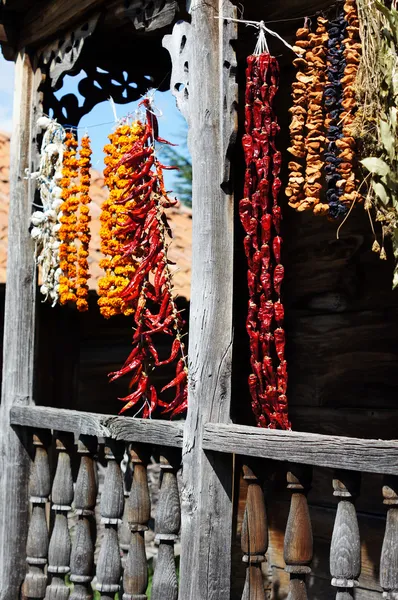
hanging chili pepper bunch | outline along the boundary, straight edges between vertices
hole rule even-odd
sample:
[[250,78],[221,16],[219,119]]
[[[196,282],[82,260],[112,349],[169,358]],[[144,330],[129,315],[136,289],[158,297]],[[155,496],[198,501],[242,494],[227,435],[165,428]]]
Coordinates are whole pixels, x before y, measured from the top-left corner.
[[90,238],[89,224],[90,218],[88,205],[90,201],[89,191],[90,181],[91,154],[90,141],[87,135],[83,137],[81,144],[80,157],[77,156],[78,143],[73,133],[68,131],[65,138],[65,149],[63,158],[62,177],[59,183],[61,190],[61,197],[63,201],[59,218],[60,223],[59,238],[61,242],[59,247],[60,267],[62,273],[59,278],[59,300],[61,304],[74,303],[80,312],[88,310],[88,249]]
[[[344,7],[335,18],[329,21],[318,16],[316,29],[313,33],[307,25],[298,30],[295,50],[302,55],[293,62],[297,69],[296,81],[293,85],[293,98],[291,130],[291,146],[288,150],[296,159],[289,163],[289,180],[286,192],[290,206],[299,211],[311,210],[316,214],[328,214],[332,219],[344,216],[355,201],[360,199],[356,174],[356,142],[353,136],[354,115],[357,108],[354,85],[359,63],[360,50],[358,20],[356,10],[356,0],[346,0]],[[326,190],[326,201],[321,200],[324,186]]]
[[285,357],[285,333],[283,328],[284,310],[281,301],[281,287],[285,270],[281,262],[281,210],[278,204],[278,197],[281,186],[280,172],[281,168],[281,154],[276,147],[276,137],[279,131],[274,110],[274,100],[279,86],[279,66],[277,60],[267,52],[250,55],[247,59],[245,109],[245,131],[243,142],[246,166],[244,197],[240,202],[239,213],[245,231],[244,248],[248,263],[249,306],[246,326],[249,337],[252,371],[248,380],[254,414],[259,427],[290,429],[287,411],[287,367]]
[[[145,98],[141,103],[146,111],[146,125],[136,122],[129,131],[119,131],[118,135],[131,135],[129,143],[125,140],[115,139],[118,145],[126,143],[122,153],[109,150],[112,160],[108,161],[107,176],[111,183],[115,175],[122,178],[121,193],[114,194],[103,210],[108,213],[104,221],[113,225],[104,229],[103,236],[107,249],[113,249],[106,264],[115,274],[116,280],[111,279],[111,285],[105,284],[107,296],[119,300],[118,304],[110,307],[113,315],[118,311],[134,315],[135,328],[132,351],[121,369],[110,374],[111,382],[127,374],[131,377],[130,385],[131,393],[120,401],[126,402],[120,413],[137,406],[143,418],[149,418],[158,407],[173,417],[184,412],[187,406],[187,366],[184,345],[181,334],[182,321],[173,297],[172,277],[167,256],[168,244],[166,238],[172,234],[164,211],[178,202],[169,198],[164,186],[163,173],[165,166],[160,163],[155,154],[154,142],[169,143],[158,136],[158,124],[149,99]],[[152,381],[152,375],[155,369],[172,363],[176,365],[175,377],[160,392],[175,388],[175,398],[168,403],[159,397]],[[170,357],[160,361],[153,337],[160,333],[171,336],[173,340]],[[131,264],[131,269],[118,272],[118,264],[124,269]],[[101,310],[106,306],[102,295]],[[119,275],[124,277],[124,281],[117,281]]]

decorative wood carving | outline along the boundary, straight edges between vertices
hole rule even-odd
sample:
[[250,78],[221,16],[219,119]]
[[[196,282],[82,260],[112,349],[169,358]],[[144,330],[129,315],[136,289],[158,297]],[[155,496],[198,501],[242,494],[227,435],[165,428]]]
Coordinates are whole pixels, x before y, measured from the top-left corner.
[[117,12],[130,18],[134,25],[135,29],[140,30],[144,30],[148,32],[164,27],[172,23],[178,10],[178,2],[175,0],[125,0],[124,7]]
[[248,485],[245,512],[242,526],[241,541],[241,546],[243,554],[243,562],[246,563],[246,576],[244,588],[242,596],[242,600],[265,600],[264,584],[261,566],[265,559],[265,555],[268,548],[268,526],[264,494],[262,486],[253,469],[254,464],[245,464],[243,467],[243,478]]
[[129,552],[126,560],[123,581],[124,591],[123,600],[147,600],[146,592],[148,581],[147,563],[145,549],[145,532],[148,528],[148,523],[150,516],[150,500],[146,468],[149,457],[145,446],[135,445],[131,447],[131,460],[133,464],[133,475],[130,493],[128,500],[127,513],[127,518],[131,532]]
[[384,591],[383,596],[389,600],[398,600],[398,477],[386,476],[383,483],[383,502],[387,508],[387,516],[385,533],[382,550],[380,566],[380,584]]
[[51,483],[47,448],[48,442],[47,432],[38,432],[33,436],[34,458],[31,470],[29,485],[30,502],[32,507],[26,548],[28,569],[23,586],[23,594],[28,598],[43,599],[46,593],[47,577],[46,573],[49,539],[46,518],[46,506],[51,489]]
[[334,495],[338,497],[338,503],[331,544],[330,557],[330,569],[332,577],[332,586],[337,587],[336,600],[344,600],[353,596],[353,588],[357,587],[361,564],[361,553],[359,529],[355,506],[355,500],[359,493],[360,485],[360,472],[337,470],[333,482]]
[[47,587],[46,600],[69,600],[70,588],[65,584],[65,575],[69,573],[70,567],[71,541],[68,526],[68,513],[71,509],[73,498],[73,484],[71,466],[71,452],[74,446],[74,438],[73,434],[58,432],[55,436],[56,448],[58,455],[57,466],[51,493],[52,509],[55,513],[54,524],[49,547],[48,572],[51,576],[51,584]]
[[191,33],[191,25],[183,20],[175,24],[171,35],[164,36],[162,44],[168,51],[172,60],[172,72],[170,86],[172,92],[176,99],[177,107],[188,122],[190,124],[189,109],[189,71],[191,59],[190,51],[191,49],[190,39]]
[[312,477],[312,466],[294,464],[289,466],[287,474],[288,489],[291,494],[290,509],[286,528],[284,544],[284,558],[286,565],[285,569],[290,575],[289,600],[307,600],[307,593],[305,579],[306,575],[312,571],[310,566],[313,556],[313,540],[311,523],[307,499]]
[[97,494],[96,466],[94,456],[97,446],[97,438],[86,436],[81,436],[78,442],[78,453],[80,457],[80,464],[75,489],[74,501],[73,506],[78,517],[71,555],[71,571],[70,580],[75,585],[69,600],[93,600],[91,582],[94,576],[94,546],[93,541],[95,529],[95,521],[94,512]]
[[124,501],[123,478],[120,466],[123,454],[123,444],[107,439],[105,449],[105,457],[107,461],[107,466],[103,489],[100,503],[101,521],[105,526],[104,536],[101,543],[96,572],[97,578],[96,586],[101,595],[101,600],[113,600],[116,592],[120,591],[121,561],[118,537],[118,525],[123,513]]
[[156,540],[159,544],[157,560],[152,585],[151,600],[177,600],[178,594],[178,584],[174,554],[174,546],[179,534],[181,522],[181,513],[179,493],[177,482],[177,473],[181,460],[180,452],[173,449],[162,448],[160,458],[161,477],[160,490],[156,512],[155,525]]
[[51,44],[44,48],[39,56],[39,63],[51,83],[52,89],[59,89],[62,84],[62,80],[65,75],[73,70],[83,48],[85,39],[93,33],[96,27],[99,17],[99,13],[78,27],[74,29]]

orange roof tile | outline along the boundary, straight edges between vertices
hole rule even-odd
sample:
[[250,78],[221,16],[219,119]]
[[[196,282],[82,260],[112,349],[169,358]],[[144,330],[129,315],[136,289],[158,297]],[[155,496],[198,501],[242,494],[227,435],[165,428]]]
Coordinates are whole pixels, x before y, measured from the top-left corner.
[[[192,232],[192,217],[191,210],[182,206],[177,209],[168,209],[170,226],[173,232],[173,239],[170,247],[169,256],[170,260],[176,263],[175,267],[172,267],[175,272],[174,281],[176,293],[180,296],[190,299],[190,287]],[[91,199],[90,210],[92,218],[91,226],[92,236],[89,260],[91,277],[89,281],[90,289],[96,289],[98,279],[104,274],[98,265],[101,257],[100,248],[100,236],[99,238],[101,204],[107,196],[107,192],[102,175],[98,171],[92,170]],[[9,177],[9,155],[10,135],[0,132],[0,283],[4,283],[6,275],[5,269],[6,265],[8,236]]]

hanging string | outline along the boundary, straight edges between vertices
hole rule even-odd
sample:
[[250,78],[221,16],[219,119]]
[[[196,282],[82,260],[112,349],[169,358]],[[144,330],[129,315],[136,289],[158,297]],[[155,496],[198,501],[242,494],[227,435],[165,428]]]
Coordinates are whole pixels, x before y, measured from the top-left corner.
[[[266,26],[264,21],[253,21],[247,20],[237,19],[230,17],[216,16],[215,19],[243,24],[247,26],[253,27],[259,30],[259,35],[254,54],[260,54],[264,52],[264,51],[269,53],[268,47],[266,39],[266,34],[270,35],[277,38],[288,48],[294,52],[297,57],[301,55],[296,54],[292,46],[287,42],[276,32],[270,29]],[[263,51],[259,51],[262,47]]]

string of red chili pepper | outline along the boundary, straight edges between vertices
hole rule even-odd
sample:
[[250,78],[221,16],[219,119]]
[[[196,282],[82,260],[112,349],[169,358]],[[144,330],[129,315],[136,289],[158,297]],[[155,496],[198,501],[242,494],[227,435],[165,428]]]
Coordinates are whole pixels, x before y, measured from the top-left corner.
[[281,212],[278,202],[280,187],[281,153],[276,149],[275,140],[279,130],[274,111],[273,105],[279,82],[279,66],[277,60],[267,53],[249,56],[246,74],[245,119],[245,131],[243,142],[246,166],[244,197],[240,202],[239,211],[242,224],[245,230],[244,247],[248,263],[249,306],[246,325],[250,344],[252,372],[248,380],[253,412],[260,427],[289,429],[290,425],[288,420],[286,392],[287,384],[287,372],[285,356],[285,335],[283,327],[284,312],[280,297],[284,271],[281,261],[281,250],[282,240],[280,236]]
[[[125,302],[135,306],[134,317],[136,327],[133,338],[133,349],[122,368],[110,374],[111,382],[127,374],[131,376],[130,389],[135,388],[128,396],[119,399],[126,403],[120,413],[138,405],[143,418],[150,417],[156,408],[161,407],[164,413],[170,413],[172,417],[184,412],[187,406],[187,368],[184,345],[181,334],[182,320],[173,299],[172,279],[167,258],[167,235],[172,236],[164,209],[175,205],[178,201],[168,198],[163,179],[163,169],[167,168],[158,161],[155,155],[154,142],[169,143],[158,136],[158,124],[147,98],[141,102],[146,108],[147,121],[143,133],[122,158],[115,168],[125,165],[129,171],[129,182],[117,203],[126,208],[123,222],[116,232],[126,237],[127,241],[122,248],[123,256],[131,259],[137,266],[121,296]],[[160,399],[151,380],[151,374],[155,368],[169,364],[176,361],[176,375],[160,392],[176,387],[175,398],[169,404]],[[164,360],[160,360],[152,337],[159,332],[174,337],[170,356]]]

